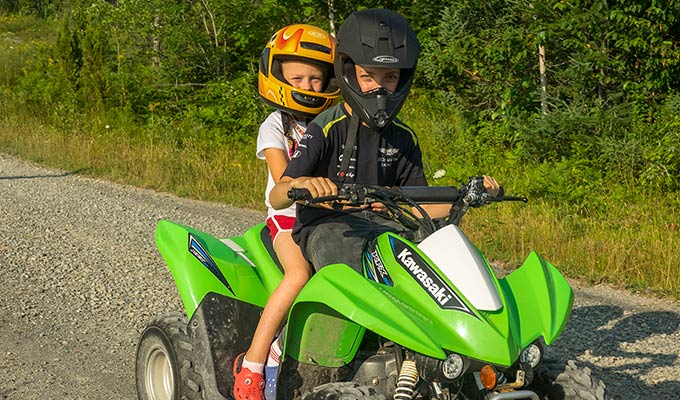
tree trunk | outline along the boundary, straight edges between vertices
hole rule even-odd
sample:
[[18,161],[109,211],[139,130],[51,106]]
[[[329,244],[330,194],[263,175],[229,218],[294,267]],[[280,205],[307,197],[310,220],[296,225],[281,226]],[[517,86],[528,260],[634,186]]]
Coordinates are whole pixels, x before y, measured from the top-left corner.
[[333,0],[329,0],[327,1],[328,7],[328,12],[329,20],[330,32],[331,36],[335,37],[335,28],[334,11]]
[[538,46],[539,60],[540,86],[539,93],[540,93],[541,109],[543,114],[547,114],[547,83],[545,63],[545,49],[543,45],[539,44]]

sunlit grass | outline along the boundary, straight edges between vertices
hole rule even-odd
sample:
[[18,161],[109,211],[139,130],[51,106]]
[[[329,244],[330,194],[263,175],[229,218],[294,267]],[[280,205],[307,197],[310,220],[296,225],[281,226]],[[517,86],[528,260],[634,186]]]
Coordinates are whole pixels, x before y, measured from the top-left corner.
[[114,181],[171,193],[191,198],[223,202],[247,208],[262,209],[267,166],[254,156],[255,150],[254,144],[213,146],[187,141],[181,149],[162,141],[156,141],[144,135],[129,136],[122,131],[96,135],[79,132],[64,133],[29,121],[11,122],[6,119],[0,122],[0,150],[50,166],[86,175],[102,177]]
[[569,276],[593,283],[608,283],[633,290],[658,295],[680,297],[680,277],[677,266],[680,261],[680,235],[677,219],[680,214],[677,203],[669,201],[662,205],[643,198],[639,203],[620,208],[606,215],[593,218],[565,212],[561,206],[540,201],[531,201],[527,204],[517,203],[504,203],[469,212],[464,227],[474,242],[492,259],[501,260],[510,267],[519,266],[533,249]]
[[[680,298],[680,275],[677,267],[680,263],[680,208],[677,199],[638,198],[622,207],[613,199],[607,214],[590,217],[577,214],[559,204],[533,199],[528,203],[504,203],[470,211],[462,225],[468,234],[490,259],[500,260],[509,267],[518,267],[531,251],[536,251],[571,277],[594,283],[604,282],[637,291]],[[131,138],[122,132],[108,132],[104,134],[65,133],[24,120],[13,123],[6,119],[0,122],[0,149],[50,166],[197,199],[211,200],[264,211],[262,200],[266,175],[265,164],[254,157],[254,144],[213,147],[207,144],[185,142],[180,150],[167,143],[150,139]]]
[[0,85],[8,85],[16,81],[27,63],[34,62],[38,53],[54,35],[54,31],[49,21],[40,20],[29,16],[0,16]]

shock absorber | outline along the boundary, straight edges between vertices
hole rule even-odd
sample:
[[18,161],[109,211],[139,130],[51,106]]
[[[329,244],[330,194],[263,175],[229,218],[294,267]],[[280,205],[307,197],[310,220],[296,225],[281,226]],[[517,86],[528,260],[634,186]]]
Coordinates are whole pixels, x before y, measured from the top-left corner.
[[414,398],[416,384],[419,378],[415,362],[412,360],[404,360],[397,380],[395,392],[393,398],[395,400],[410,400]]

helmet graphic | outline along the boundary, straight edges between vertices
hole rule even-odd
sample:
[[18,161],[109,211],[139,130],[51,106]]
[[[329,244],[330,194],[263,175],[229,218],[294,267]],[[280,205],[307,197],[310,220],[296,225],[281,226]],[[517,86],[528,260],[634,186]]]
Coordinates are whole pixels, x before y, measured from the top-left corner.
[[[328,33],[321,29],[310,25],[302,24],[295,24],[283,28],[273,35],[262,52],[260,57],[258,77],[258,87],[261,98],[268,104],[282,111],[290,113],[303,118],[312,118],[335,103],[339,96],[339,89],[335,86],[333,76],[333,64],[335,45],[335,40]],[[284,61],[294,61],[311,63],[320,67],[325,73],[325,79],[322,92],[317,92],[295,88],[283,78],[282,65]]]
[[[420,48],[417,38],[406,19],[393,11],[385,9],[368,9],[355,12],[348,17],[340,28],[337,38],[336,56],[334,62],[335,75],[343,97],[352,109],[369,127],[376,128],[384,127],[390,123],[403,105],[412,84]],[[355,64],[364,67],[388,67],[401,69],[400,78],[396,90],[392,93],[383,88],[369,93],[361,93],[354,68]]]

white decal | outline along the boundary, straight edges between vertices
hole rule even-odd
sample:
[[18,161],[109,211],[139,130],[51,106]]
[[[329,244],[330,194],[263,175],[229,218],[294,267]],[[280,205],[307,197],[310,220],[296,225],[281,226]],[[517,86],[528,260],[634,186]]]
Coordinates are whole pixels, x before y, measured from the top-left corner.
[[438,303],[443,306],[454,296],[447,290],[445,286],[440,286],[436,283],[433,280],[417,263],[411,256],[412,254],[406,247],[397,257],[416,279],[420,281],[423,287],[430,292]]
[[374,57],[372,60],[376,62],[385,63],[398,63],[399,59],[393,56],[389,55],[381,55]]

